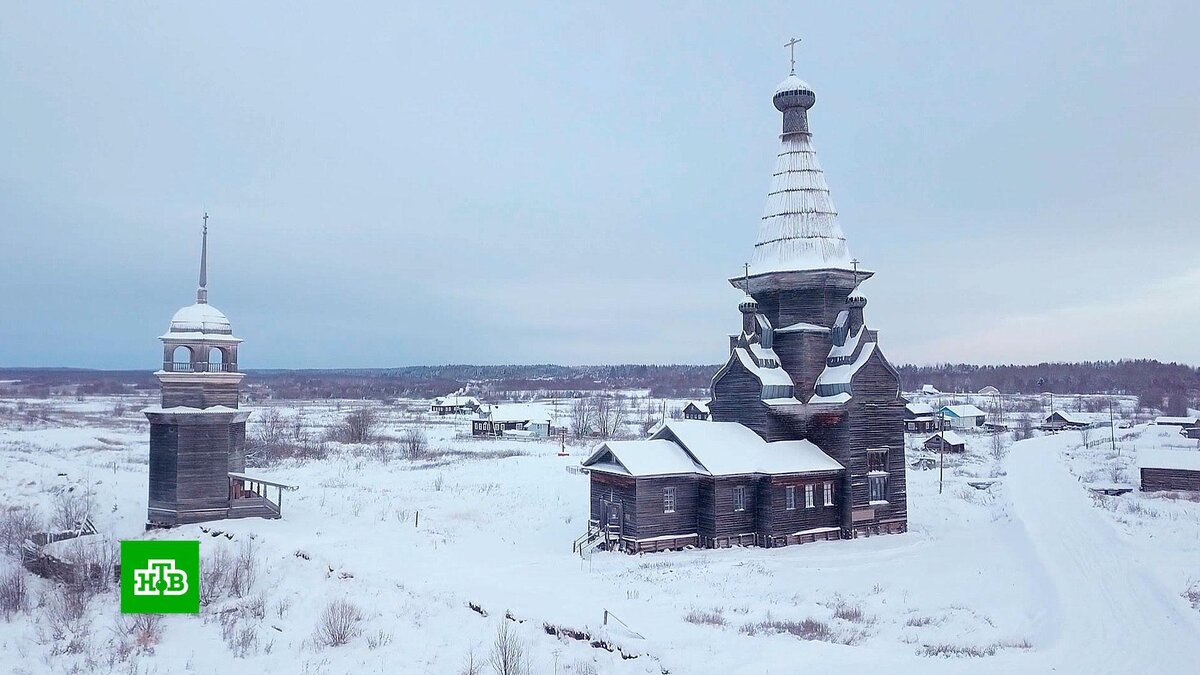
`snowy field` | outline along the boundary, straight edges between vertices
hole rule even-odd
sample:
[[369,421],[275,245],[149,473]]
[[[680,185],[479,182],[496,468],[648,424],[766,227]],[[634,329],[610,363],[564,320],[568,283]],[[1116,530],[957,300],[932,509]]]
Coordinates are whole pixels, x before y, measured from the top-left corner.
[[[76,598],[49,582],[29,575],[26,605],[0,620],[0,672],[284,673],[492,673],[489,657],[502,625],[537,673],[784,673],[808,668],[862,673],[883,665],[892,673],[1067,673],[1196,672],[1200,641],[1200,502],[1185,495],[1092,497],[1084,483],[1136,483],[1136,453],[1153,447],[1197,448],[1172,429],[1143,425],[1116,431],[1116,449],[1073,430],[1000,445],[987,434],[967,434],[968,453],[947,458],[941,487],[938,469],[909,470],[910,533],[774,549],[697,550],[631,556],[617,553],[571,554],[571,542],[585,530],[588,508],[587,477],[567,470],[583,459],[589,446],[567,442],[568,457],[560,457],[560,440],[471,439],[467,419],[429,417],[415,401],[381,408],[380,441],[364,444],[324,443],[313,457],[288,459],[247,472],[301,487],[283,496],[283,519],[230,521],[145,533],[148,425],[138,411],[153,399],[100,398],[0,401],[0,515],[10,523],[33,510],[44,524],[85,495],[99,531],[112,538],[198,538],[206,569],[221,565],[232,572],[208,586],[202,614],[136,622],[119,616],[115,587]],[[320,402],[277,407],[288,428],[321,438],[363,402]],[[350,618],[345,644],[333,646],[319,630],[325,609],[341,600]],[[409,429],[420,429],[429,445],[418,459],[397,449]],[[0,558],[0,587],[20,569],[10,551]],[[970,486],[978,478],[998,481],[986,490]]]

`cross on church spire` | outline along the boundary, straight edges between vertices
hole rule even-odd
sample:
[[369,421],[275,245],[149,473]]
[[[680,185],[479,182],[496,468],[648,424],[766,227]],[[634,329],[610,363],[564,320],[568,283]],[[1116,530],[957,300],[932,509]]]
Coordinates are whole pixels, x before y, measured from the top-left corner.
[[784,45],[785,47],[789,47],[790,51],[791,69],[791,74],[794,75],[795,73],[795,58],[794,47],[802,40],[792,37],[789,42]]

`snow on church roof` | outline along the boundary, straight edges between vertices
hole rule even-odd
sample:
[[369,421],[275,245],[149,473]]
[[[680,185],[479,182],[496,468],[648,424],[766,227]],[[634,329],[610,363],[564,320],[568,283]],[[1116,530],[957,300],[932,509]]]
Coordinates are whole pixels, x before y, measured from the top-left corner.
[[745,348],[737,347],[734,351],[742,365],[754,375],[764,385],[794,386],[788,373],[780,367],[766,368],[758,366]]
[[674,439],[711,475],[803,473],[841,470],[843,466],[810,441],[806,440],[766,442],[752,430],[740,423],[681,420],[670,422],[653,436],[653,440]]
[[172,333],[193,333],[230,335],[232,331],[230,322],[222,312],[210,304],[198,302],[192,305],[184,307],[177,311],[171,320],[168,336]]
[[[751,263],[751,269],[757,274],[769,272],[832,268],[851,269],[851,255],[809,133],[790,133],[783,136],[760,226],[759,236]],[[784,88],[793,79],[801,86],[808,88],[797,78],[791,77],[780,86]]]
[[[603,472],[640,476],[668,475],[686,473],[708,473],[704,468],[696,464],[682,448],[671,440],[610,441],[603,443],[583,462],[582,466]],[[606,461],[611,457],[613,461]]]
[[826,367],[818,377],[815,384],[819,385],[850,384],[853,377],[865,364],[876,348],[876,342],[866,342],[863,346],[855,362],[838,366]]

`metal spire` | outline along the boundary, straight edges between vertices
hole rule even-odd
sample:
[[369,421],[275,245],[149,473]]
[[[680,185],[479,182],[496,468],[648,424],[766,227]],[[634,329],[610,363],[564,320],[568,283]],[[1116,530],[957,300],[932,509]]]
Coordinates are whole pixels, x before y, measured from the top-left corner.
[[794,37],[788,42],[783,45],[790,48],[791,60],[791,74],[794,75],[795,73],[795,63],[794,48],[801,40]]
[[206,287],[207,281],[206,263],[207,257],[207,221],[209,216],[205,210],[203,217],[202,246],[202,252],[200,265],[199,286],[197,293],[197,304],[207,304],[207,291]]

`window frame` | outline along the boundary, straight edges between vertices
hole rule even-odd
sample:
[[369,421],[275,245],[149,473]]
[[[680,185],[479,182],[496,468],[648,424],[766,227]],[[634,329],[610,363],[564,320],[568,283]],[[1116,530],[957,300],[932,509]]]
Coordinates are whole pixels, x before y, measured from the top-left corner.
[[785,491],[785,496],[786,510],[795,510],[796,506],[796,502],[795,485],[786,486]]
[[805,508],[810,509],[815,507],[815,487],[813,483],[804,484]]
[[[886,447],[869,448],[866,450],[867,456],[867,465],[868,473],[875,472],[888,472],[890,448]],[[880,457],[882,458],[881,463],[875,460]]]
[[663,513],[667,514],[676,513],[676,499],[675,486],[666,486],[662,488],[663,492]]
[[743,485],[738,485],[733,487],[733,502],[734,512],[741,512],[746,510],[746,487]]
[[888,503],[889,475],[886,471],[873,471],[867,475],[869,503],[873,504]]
[[833,491],[833,481],[825,481],[823,484],[823,505],[826,507],[834,506]]

